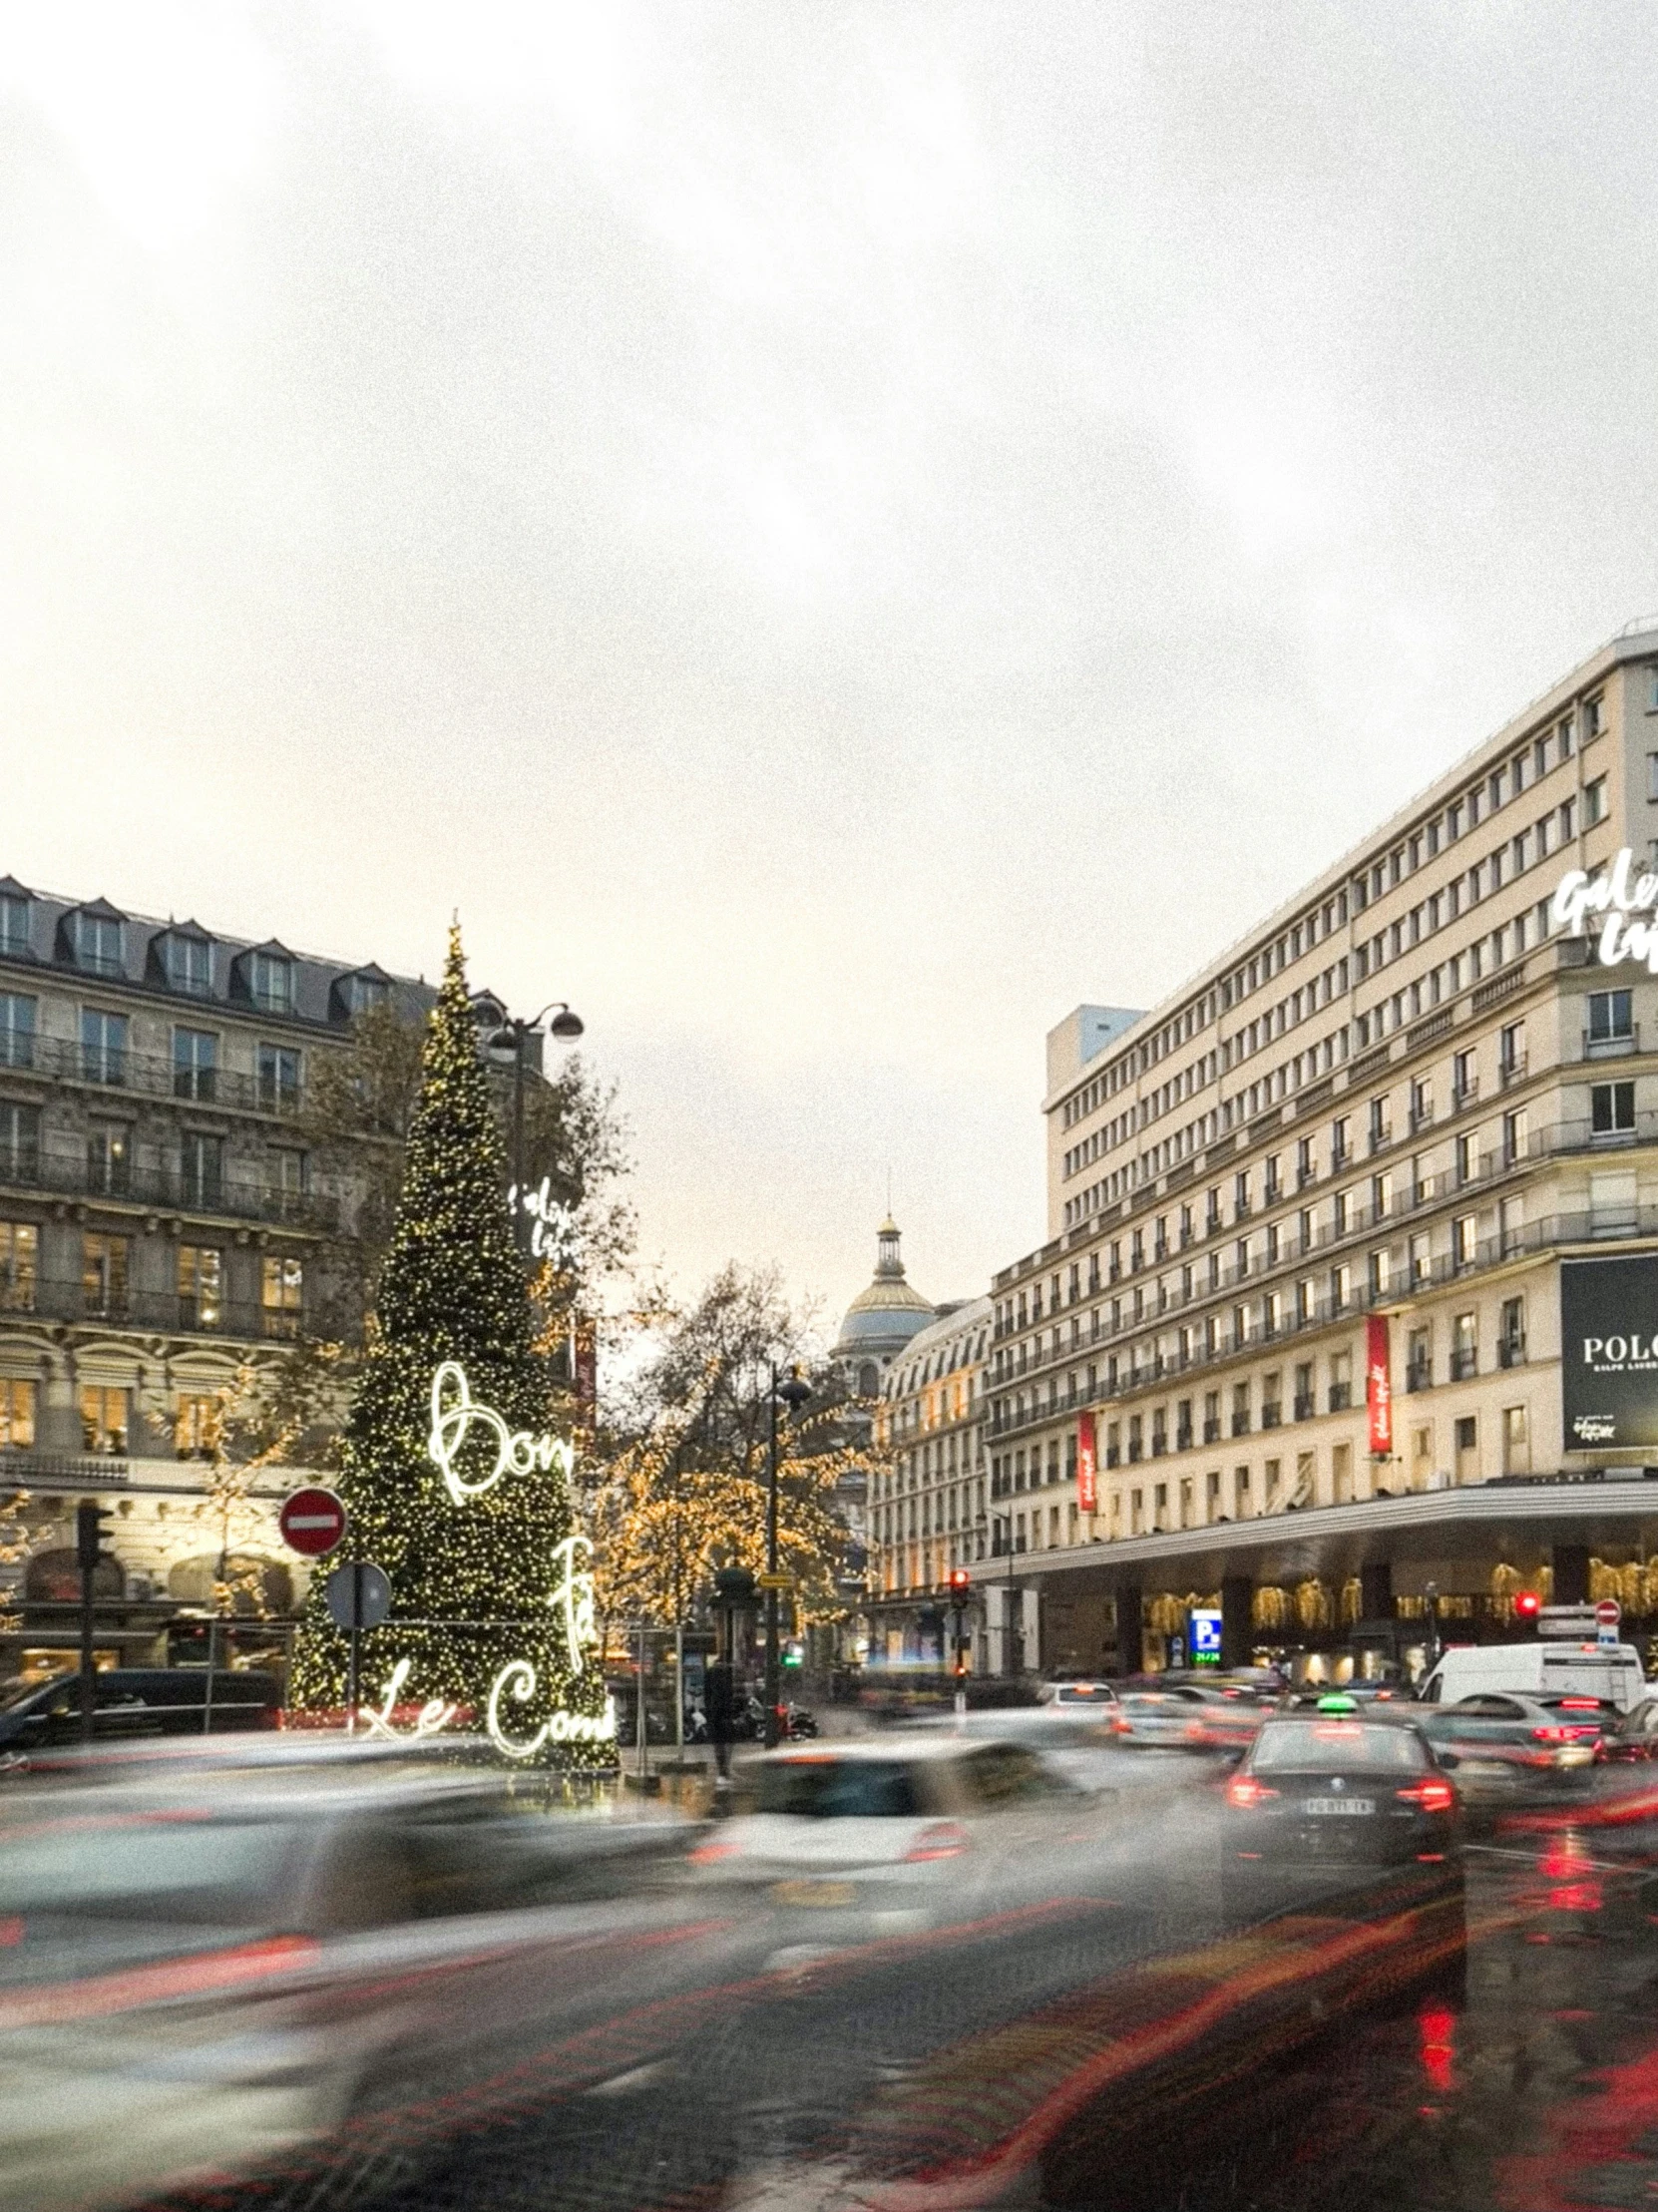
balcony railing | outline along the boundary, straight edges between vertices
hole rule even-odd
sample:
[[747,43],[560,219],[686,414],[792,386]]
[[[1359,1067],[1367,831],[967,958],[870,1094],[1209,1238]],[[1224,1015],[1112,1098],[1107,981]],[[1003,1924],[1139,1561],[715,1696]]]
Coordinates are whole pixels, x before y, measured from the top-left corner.
[[187,1068],[161,1057],[140,1055],[123,1048],[95,1045],[13,1031],[0,1041],[0,1066],[98,1090],[118,1089],[143,1096],[211,1104],[229,1109],[289,1118],[300,1110],[303,1097],[296,1087],[252,1075],[215,1068]]
[[1452,1351],[1450,1361],[1451,1380],[1457,1381],[1470,1379],[1477,1374],[1477,1349],[1461,1349]]
[[205,1335],[242,1340],[293,1338],[300,1334],[303,1316],[299,1310],[267,1307],[256,1301],[213,1299],[73,1278],[39,1276],[29,1283],[11,1286],[0,1299],[0,1314],[71,1322],[95,1320],[126,1328]]
[[277,1187],[262,1179],[224,1176],[219,1180],[180,1169],[128,1165],[124,1186],[118,1189],[109,1174],[92,1170],[84,1155],[61,1157],[29,1148],[0,1153],[0,1188],[216,1217],[331,1231],[339,1227],[339,1204],[331,1196]]
[[1205,1418],[1203,1426],[1203,1441],[1207,1445],[1221,1441],[1222,1427],[1219,1417]]
[[1497,1355],[1499,1367],[1507,1369],[1526,1363],[1526,1341],[1523,1334],[1499,1338],[1497,1345]]
[[1295,1422],[1301,1422],[1314,1418],[1316,1411],[1316,1402],[1312,1395],[1300,1395],[1295,1398],[1293,1408]]
[[1633,1056],[1639,1052],[1640,1024],[1634,1024],[1623,1034],[1596,1036],[1587,1031],[1582,1033],[1583,1057],[1594,1060]]
[[1249,1435],[1251,1426],[1251,1416],[1247,1410],[1236,1410],[1231,1416],[1231,1435],[1235,1438]]
[[1352,1409],[1352,1383],[1334,1383],[1329,1386],[1328,1401],[1328,1409],[1332,1414]]
[[1409,1393],[1417,1393],[1432,1388],[1432,1376],[1431,1365],[1425,1361],[1407,1364],[1406,1375],[1406,1388]]

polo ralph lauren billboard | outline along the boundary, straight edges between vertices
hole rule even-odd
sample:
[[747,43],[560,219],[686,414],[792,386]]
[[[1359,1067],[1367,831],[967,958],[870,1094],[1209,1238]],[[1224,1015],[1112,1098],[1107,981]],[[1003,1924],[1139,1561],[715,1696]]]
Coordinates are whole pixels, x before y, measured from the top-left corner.
[[1564,1444],[1565,1450],[1658,1448],[1658,1253],[1630,1257],[1564,1260],[1561,1264],[1562,1371]]

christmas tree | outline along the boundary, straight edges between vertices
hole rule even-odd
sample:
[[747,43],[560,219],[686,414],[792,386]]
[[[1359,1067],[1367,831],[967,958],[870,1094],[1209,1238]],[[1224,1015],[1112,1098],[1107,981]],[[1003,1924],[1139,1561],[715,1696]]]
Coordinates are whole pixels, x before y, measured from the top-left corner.
[[[571,1449],[547,1433],[551,1393],[505,1195],[505,1160],[467,993],[458,926],[452,930],[443,986],[429,1022],[396,1218],[379,1283],[375,1322],[357,1396],[342,1438],[339,1487],[351,1528],[332,1563],[362,1558],[384,1567],[392,1586],[391,1618],[360,1636],[360,1705],[404,1733],[423,1710],[429,1727],[490,1729],[514,1754],[595,1766],[613,1762],[603,1677],[594,1662],[589,1556],[572,1525],[567,1482]],[[290,1699],[296,1710],[336,1709],[345,1702],[349,1641],[330,1621],[315,1577],[295,1650]]]

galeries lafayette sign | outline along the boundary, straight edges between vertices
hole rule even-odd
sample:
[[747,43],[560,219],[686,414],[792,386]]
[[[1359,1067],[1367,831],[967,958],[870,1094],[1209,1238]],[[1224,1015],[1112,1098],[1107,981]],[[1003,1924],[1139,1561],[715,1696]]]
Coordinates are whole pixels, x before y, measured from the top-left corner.
[[1554,925],[1567,929],[1574,936],[1596,938],[1596,957],[1603,966],[1615,966],[1627,961],[1644,961],[1652,974],[1658,974],[1658,872],[1636,870],[1632,849],[1621,848],[1609,867],[1592,878],[1582,869],[1569,870],[1559,881],[1550,904]]

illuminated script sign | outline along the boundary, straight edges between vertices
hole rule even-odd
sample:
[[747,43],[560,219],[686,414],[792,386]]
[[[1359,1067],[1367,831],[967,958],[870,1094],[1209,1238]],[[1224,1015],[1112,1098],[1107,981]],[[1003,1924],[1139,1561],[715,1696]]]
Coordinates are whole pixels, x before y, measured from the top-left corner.
[[[507,1473],[526,1474],[560,1465],[567,1479],[574,1473],[575,1449],[567,1439],[512,1431],[499,1413],[473,1400],[466,1374],[458,1362],[445,1361],[435,1370],[431,1390],[431,1428],[427,1444],[428,1455],[440,1472],[453,1502],[459,1505],[490,1490]],[[467,1481],[455,1464],[473,1428],[480,1427],[495,1446],[494,1466],[477,1481]]]
[[1615,966],[1627,961],[1646,961],[1650,972],[1658,975],[1658,873],[1643,871],[1635,875],[1632,849],[1621,848],[1608,868],[1592,879],[1581,869],[1569,870],[1559,881],[1550,904],[1553,921],[1577,936],[1597,935],[1596,956],[1601,965]]
[[569,1212],[552,1197],[550,1177],[544,1177],[538,1188],[521,1190],[516,1183],[509,1188],[509,1205],[521,1210],[531,1221],[530,1244],[532,1256],[560,1262],[569,1255],[572,1227]]

